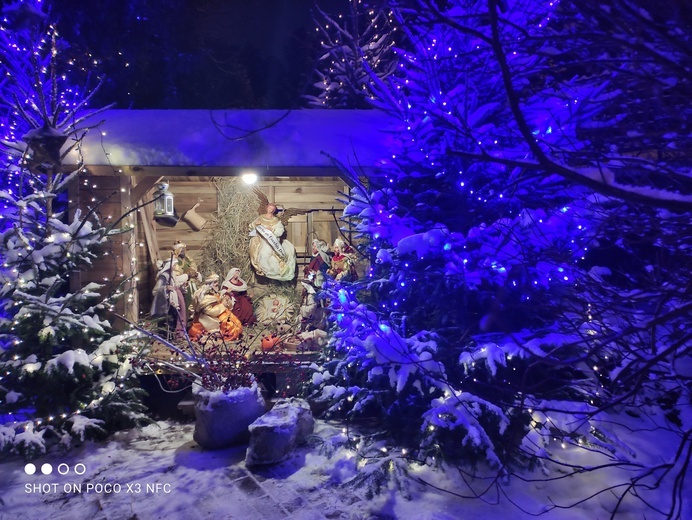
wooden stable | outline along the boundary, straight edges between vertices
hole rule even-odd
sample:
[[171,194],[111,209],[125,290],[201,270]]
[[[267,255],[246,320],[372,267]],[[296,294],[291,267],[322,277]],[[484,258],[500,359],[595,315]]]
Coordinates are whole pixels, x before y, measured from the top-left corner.
[[[181,240],[187,244],[189,255],[195,259],[210,236],[207,229],[196,230],[180,220],[174,227],[164,227],[154,222],[151,198],[157,182],[167,178],[179,215],[199,203],[196,212],[204,219],[210,219],[220,207],[213,178],[237,176],[250,169],[261,173],[257,185],[268,197],[286,207],[308,210],[306,214],[293,217],[287,227],[287,239],[295,245],[298,258],[298,272],[310,259],[309,240],[316,235],[331,244],[340,233],[338,219],[344,207],[336,198],[350,190],[348,178],[335,163],[347,164],[360,174],[370,175],[391,144],[389,134],[382,130],[392,124],[375,111],[297,111],[287,116],[276,111],[114,111],[105,112],[103,125],[86,137],[80,150],[84,168],[69,194],[74,206],[86,211],[94,208],[104,223],[127,232],[110,237],[93,269],[74,275],[73,283],[83,285],[92,281],[104,284],[106,292],[120,291],[122,295],[116,309],[134,322],[147,313],[154,280],[156,261],[168,259],[174,241]],[[260,129],[229,137],[224,128]]]
[[[317,236],[331,244],[340,235],[338,219],[343,210],[343,204],[335,199],[339,193],[348,192],[349,188],[340,177],[265,177],[256,184],[270,199],[279,202],[286,207],[308,210],[306,214],[292,217],[286,230],[286,237],[296,248],[299,272],[311,261],[310,243],[311,237]],[[174,243],[179,239],[187,245],[187,252],[199,265],[201,250],[212,234],[207,226],[197,231],[181,220],[173,227],[162,226],[153,220],[151,210],[147,208],[138,212],[136,259],[140,270],[138,289],[138,298],[141,310],[147,311],[153,271],[140,266],[153,266],[157,259],[162,260],[169,258]],[[219,208],[216,188],[212,178],[202,177],[169,177],[169,189],[175,196],[175,204],[181,214],[199,203],[196,213],[208,221]]]

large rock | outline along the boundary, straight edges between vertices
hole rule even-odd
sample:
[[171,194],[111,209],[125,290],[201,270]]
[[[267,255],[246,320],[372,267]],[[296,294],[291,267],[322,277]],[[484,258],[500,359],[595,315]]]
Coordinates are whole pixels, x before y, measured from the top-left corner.
[[302,399],[292,398],[279,400],[271,410],[256,420],[249,426],[250,436],[250,443],[246,453],[246,466],[274,464],[286,460],[291,454],[295,446],[305,442],[306,437],[314,431],[314,420],[308,402]]
[[235,389],[228,392],[214,391],[198,391],[194,394],[196,423],[193,438],[200,446],[206,449],[217,449],[227,447],[247,440],[249,436],[248,426],[265,412],[265,403],[257,384],[252,386]]

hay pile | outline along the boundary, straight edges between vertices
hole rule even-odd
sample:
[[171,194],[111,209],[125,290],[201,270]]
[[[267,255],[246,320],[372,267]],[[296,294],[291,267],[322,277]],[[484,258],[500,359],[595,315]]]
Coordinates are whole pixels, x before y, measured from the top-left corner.
[[254,281],[254,273],[251,267],[248,253],[249,237],[249,225],[257,216],[258,201],[251,187],[235,178],[214,178],[213,182],[217,191],[218,210],[206,224],[209,231],[208,240],[200,252],[198,264],[202,273],[217,273],[223,278],[231,267],[240,267],[242,277],[251,285]]

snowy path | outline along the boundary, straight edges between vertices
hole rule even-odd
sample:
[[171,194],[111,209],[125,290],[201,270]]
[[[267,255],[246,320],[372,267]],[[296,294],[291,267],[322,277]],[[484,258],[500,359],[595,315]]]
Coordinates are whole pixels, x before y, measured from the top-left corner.
[[[299,519],[303,520],[336,519],[362,520],[369,519],[453,520],[462,519],[513,519],[532,518],[505,501],[497,505],[489,505],[480,500],[464,500],[428,487],[412,485],[411,500],[404,500],[400,493],[390,489],[371,500],[365,499],[365,489],[338,485],[355,474],[355,457],[345,450],[335,450],[330,458],[320,453],[319,444],[341,436],[341,431],[334,426],[318,420],[314,445],[298,450],[292,459],[274,467],[249,472],[244,466],[245,446],[215,451],[202,451],[192,440],[194,425],[162,422],[115,436],[104,443],[89,443],[64,455],[55,453],[35,461],[38,471],[33,475],[26,474],[23,460],[13,459],[0,461],[0,520],[72,520],[79,517],[94,520],[204,519],[249,520]],[[584,483],[571,481],[552,488],[544,483],[511,485],[506,487],[523,506],[537,513],[549,497],[566,499],[583,491]],[[597,499],[577,509],[554,511],[540,518],[579,520],[608,518],[607,504]],[[412,472],[438,486],[458,490],[464,486],[459,479],[423,468]],[[642,511],[632,510],[617,518],[643,518]],[[52,475],[41,474],[41,465],[52,464]]]
[[[280,466],[251,473],[244,466],[245,446],[217,451],[202,451],[192,440],[193,426],[162,422],[125,435],[119,435],[106,444],[89,444],[64,456],[57,455],[45,457],[35,462],[39,469],[35,475],[26,475],[23,461],[15,460],[0,463],[0,500],[0,519],[32,519],[71,520],[78,518],[118,520],[123,519],[197,519],[208,518],[244,520],[254,518],[272,519],[372,518],[368,505],[355,495],[344,495],[328,484],[332,475],[324,474],[326,457],[312,455],[306,450],[299,451],[295,457]],[[54,467],[51,475],[41,475],[40,468],[46,461]],[[70,466],[69,473],[62,476],[56,473],[61,462]],[[83,463],[86,470],[82,476],[74,475],[75,464]],[[327,432],[328,426],[321,424],[321,434],[336,434],[337,430]],[[98,487],[112,485],[111,494]],[[81,492],[73,492],[81,484]]]

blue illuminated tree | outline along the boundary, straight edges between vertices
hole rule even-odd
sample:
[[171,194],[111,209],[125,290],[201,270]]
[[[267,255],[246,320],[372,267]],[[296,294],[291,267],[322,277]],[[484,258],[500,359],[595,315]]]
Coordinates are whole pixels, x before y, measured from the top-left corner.
[[8,7],[0,38],[4,74],[0,87],[0,117],[3,182],[0,199],[0,448],[32,457],[44,452],[52,442],[67,446],[72,442],[144,421],[139,390],[132,387],[129,367],[120,336],[116,335],[106,318],[113,301],[100,295],[97,283],[74,289],[69,288],[70,274],[89,267],[105,243],[108,234],[121,232],[101,226],[93,210],[71,208],[67,199],[67,186],[76,180],[82,165],[71,168],[63,161],[69,150],[79,149],[82,138],[89,129],[88,120],[104,109],[88,109],[90,94],[84,94],[69,81],[70,68],[59,59],[61,44],[55,26],[45,26],[46,17],[36,3],[20,2]]
[[[373,262],[365,282],[333,286],[330,293],[337,329],[329,354],[334,357],[315,378],[334,415],[386,414],[388,432],[421,460],[451,459],[489,463],[502,477],[525,465],[566,466],[562,448],[597,450],[607,455],[605,465],[639,464],[640,475],[623,487],[622,497],[650,486],[668,486],[671,501],[662,506],[673,516],[679,514],[692,451],[691,379],[692,337],[689,333],[691,228],[690,130],[692,65],[690,20],[671,5],[652,14],[641,2],[583,2],[464,0],[442,2],[396,1],[393,10],[410,48],[397,50],[401,69],[383,81],[372,73],[374,106],[392,115],[392,132],[399,140],[377,175],[360,184],[358,172],[350,171],[353,189],[345,213],[351,229],[367,240],[362,250]],[[660,415],[655,426],[678,442],[669,459],[653,467],[635,462],[633,450],[617,439],[618,414],[625,410],[630,416]]]
[[315,20],[323,54],[319,58],[319,63],[313,74],[318,78],[314,86],[318,94],[305,96],[310,105],[321,108],[369,108],[373,93],[373,75],[382,81],[396,71],[398,59],[393,49],[398,35],[393,13],[385,3],[377,1],[349,0],[347,13],[330,14],[316,6]]

